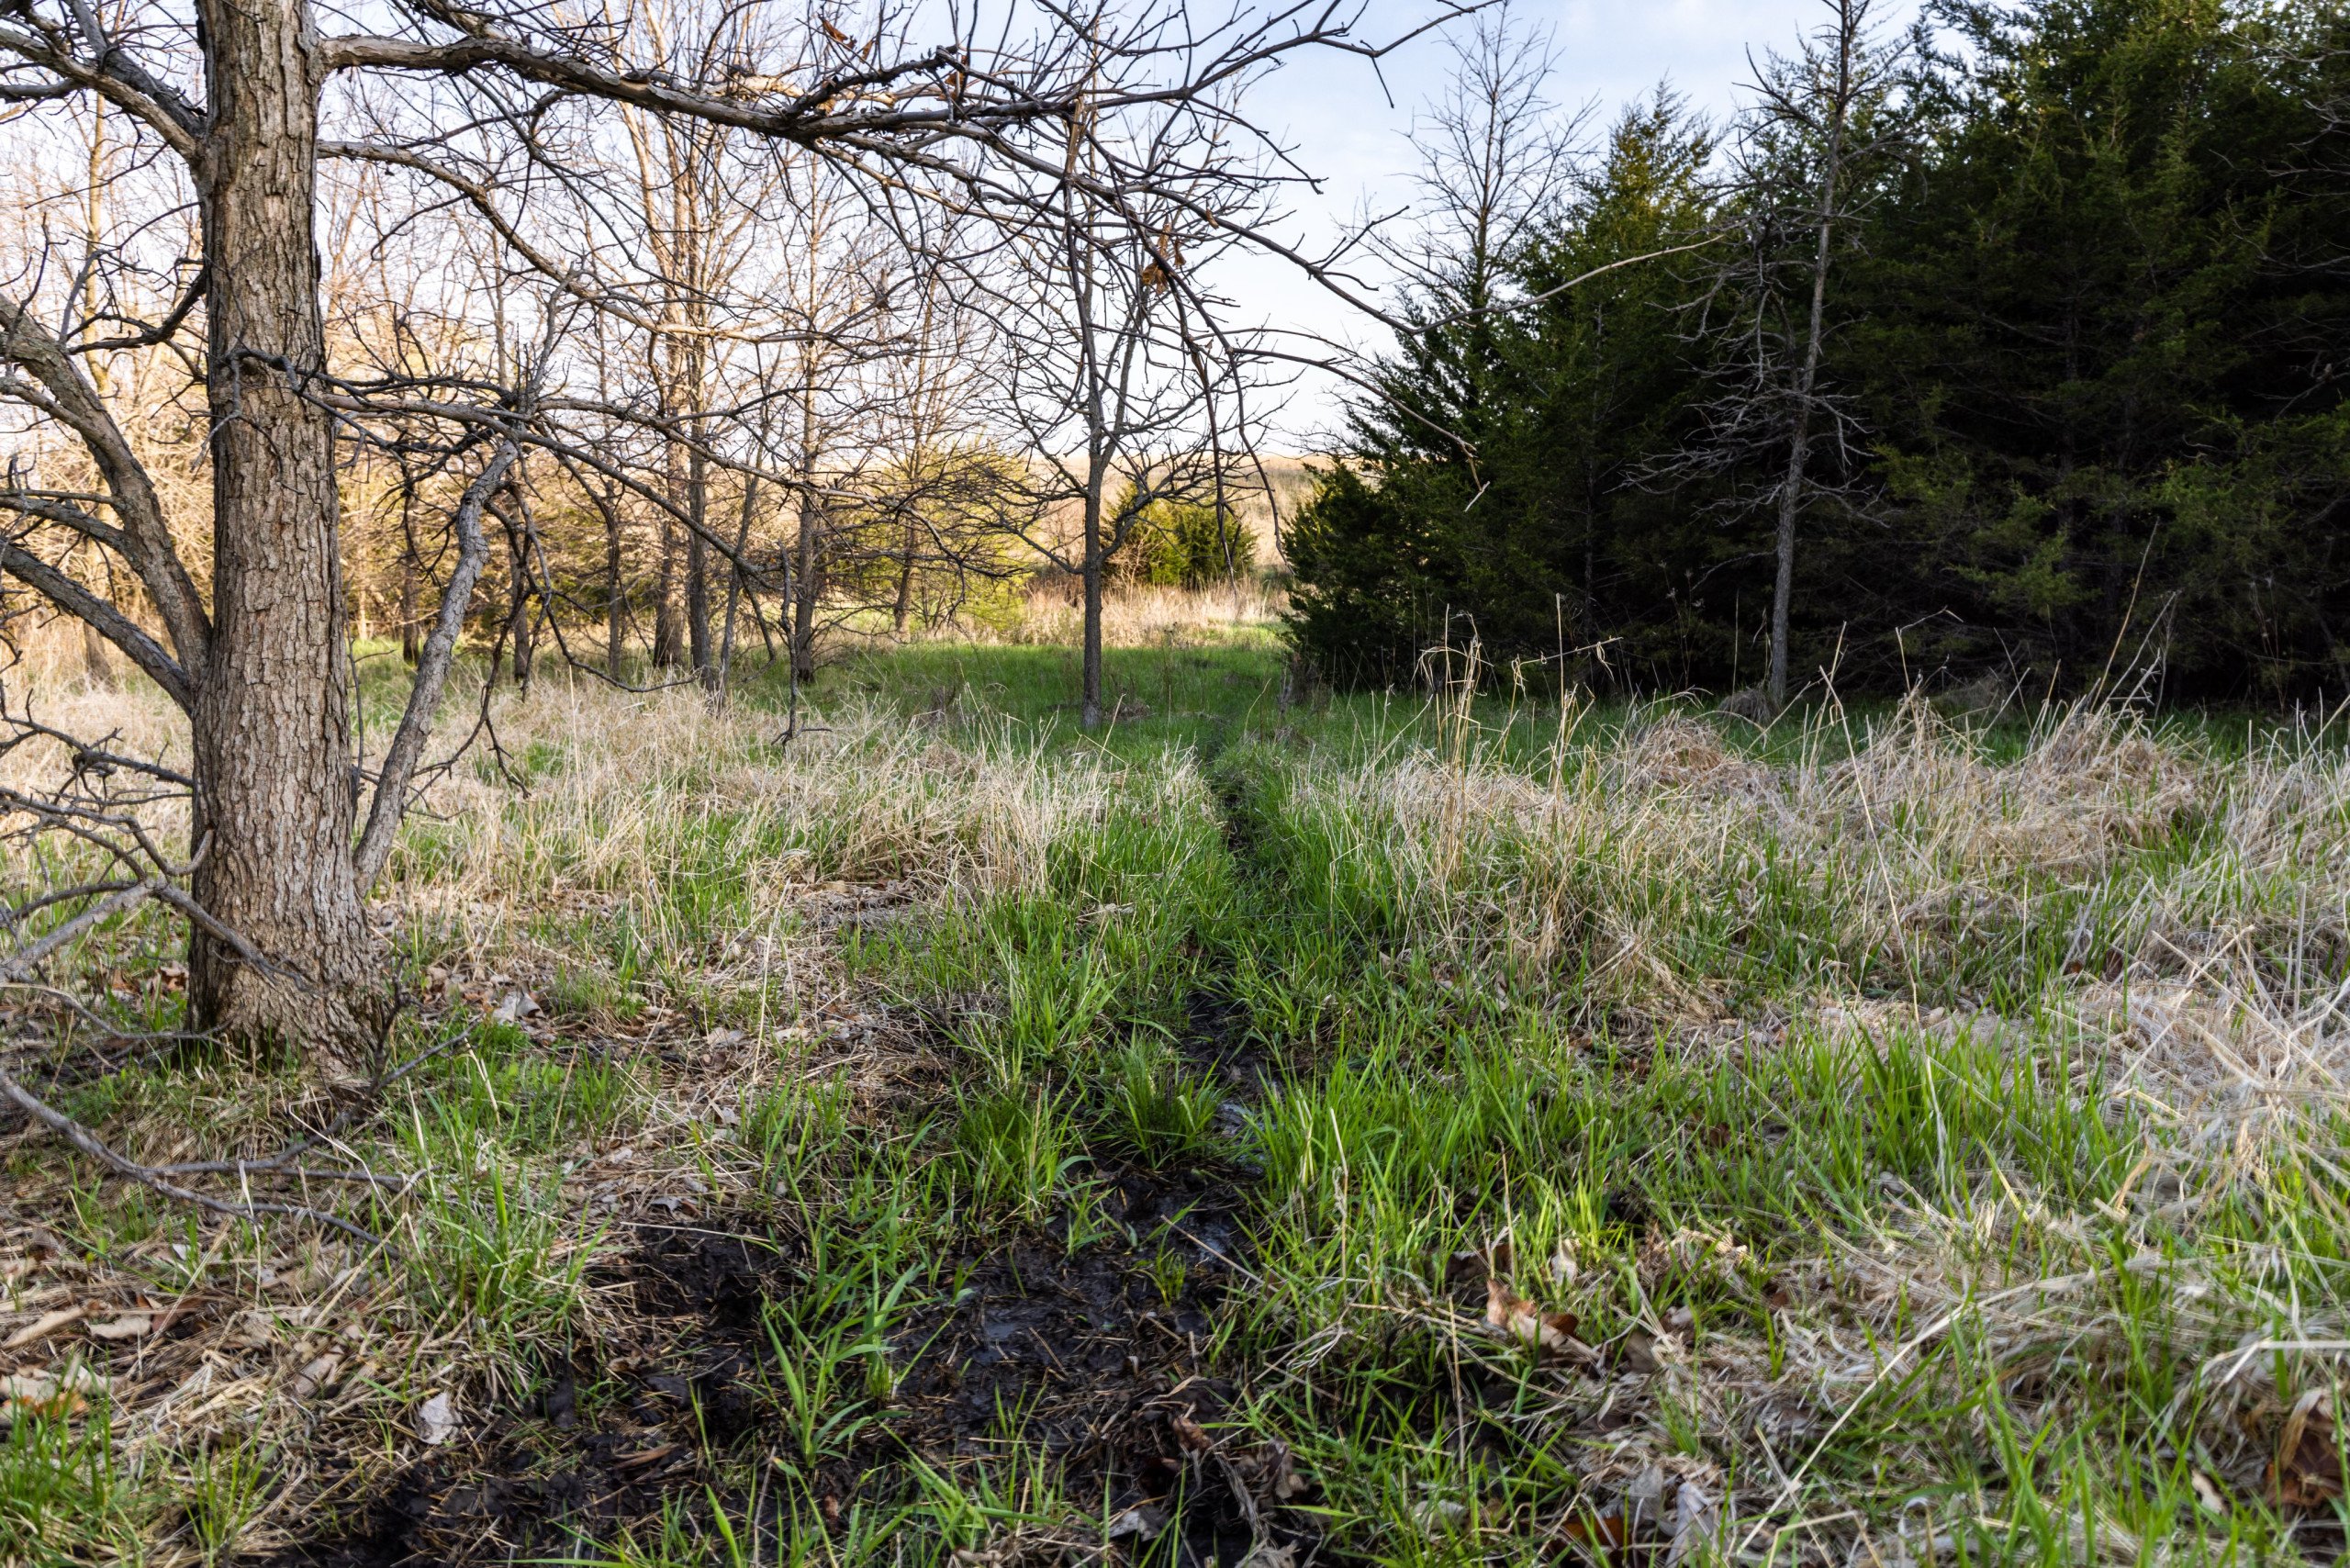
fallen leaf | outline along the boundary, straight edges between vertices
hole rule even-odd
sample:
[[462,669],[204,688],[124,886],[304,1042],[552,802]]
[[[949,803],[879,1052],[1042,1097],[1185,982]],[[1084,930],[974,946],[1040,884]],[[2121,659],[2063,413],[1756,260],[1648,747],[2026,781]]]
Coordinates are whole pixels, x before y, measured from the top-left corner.
[[332,1383],[341,1364],[341,1354],[330,1352],[314,1359],[302,1367],[290,1383],[290,1392],[297,1400],[307,1401]]
[[677,1442],[669,1442],[643,1450],[618,1457],[613,1462],[614,1469],[635,1470],[649,1467],[678,1452],[683,1445]]
[[15,1350],[35,1342],[62,1328],[80,1320],[85,1315],[83,1307],[75,1305],[50,1311],[33,1322],[17,1329],[0,1343],[0,1349]]
[[1630,1539],[1630,1526],[1622,1513],[1599,1514],[1577,1513],[1566,1521],[1562,1532],[1571,1544],[1582,1549],[1586,1557],[1606,1563],[1613,1563]]
[[1179,1440],[1185,1449],[1196,1452],[1204,1451],[1214,1447],[1214,1440],[1198,1423],[1186,1414],[1177,1412],[1169,1416],[1169,1423]]
[[1110,1523],[1103,1532],[1104,1541],[1114,1541],[1129,1536],[1142,1541],[1153,1540],[1167,1529],[1168,1517],[1161,1509],[1147,1505],[1128,1508]]
[[2281,1507],[2300,1510],[2315,1509],[2344,1495],[2344,1475],[2329,1391],[2321,1387],[2303,1394],[2295,1404],[2280,1433],[2277,1454],[2269,1469],[2268,1487],[2272,1502]]
[[496,1021],[511,1024],[524,1018],[538,1014],[541,1011],[540,1003],[527,991],[516,990],[506,993],[490,1016]]
[[1657,1333],[1636,1326],[1626,1332],[1621,1341],[1619,1363],[1623,1370],[1636,1373],[1653,1373],[1667,1362],[1681,1359],[1684,1351],[1678,1337],[1670,1332]]
[[98,1338],[113,1341],[138,1338],[151,1332],[155,1321],[151,1315],[134,1312],[99,1322],[90,1324],[89,1332]]
[[1570,1313],[1543,1311],[1536,1303],[1515,1294],[1497,1274],[1488,1278],[1486,1322],[1539,1357],[1572,1358],[1580,1347],[1575,1336],[1579,1321]]
[[86,1408],[87,1396],[106,1393],[109,1386],[107,1380],[76,1361],[59,1371],[0,1377],[0,1425],[12,1424],[18,1416],[27,1414],[54,1418],[76,1414]]
[[457,1422],[452,1396],[445,1391],[434,1394],[420,1406],[417,1414],[416,1429],[419,1439],[429,1446],[441,1446],[450,1441],[457,1433]]
[[1719,1528],[1718,1512],[1715,1500],[1695,1482],[1684,1478],[1676,1491],[1668,1547],[1664,1558],[1666,1568],[1673,1568],[1692,1553],[1705,1551],[1716,1545]]
[[1665,1495],[1672,1480],[1661,1465],[1651,1462],[1636,1474],[1627,1484],[1623,1495],[1624,1515],[1634,1525],[1647,1524],[1653,1527],[1661,1521]]
[[2227,1501],[2215,1484],[2203,1471],[2198,1469],[2190,1473],[2191,1484],[2200,1506],[2215,1515],[2225,1515],[2231,1511]]

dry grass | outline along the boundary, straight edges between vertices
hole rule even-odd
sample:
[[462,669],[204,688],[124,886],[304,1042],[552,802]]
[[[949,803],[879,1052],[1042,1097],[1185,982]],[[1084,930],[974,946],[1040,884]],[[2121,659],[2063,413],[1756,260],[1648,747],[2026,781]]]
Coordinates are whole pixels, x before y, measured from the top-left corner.
[[[1459,711],[1365,747],[1325,731],[1134,758],[957,709],[908,717],[848,700],[781,749],[771,713],[549,682],[491,702],[504,760],[477,753],[438,781],[394,859],[386,923],[423,1014],[490,1030],[461,1074],[427,1074],[340,1153],[408,1184],[385,1212],[404,1260],[298,1234],[197,1225],[13,1136],[14,1231],[0,1239],[18,1328],[60,1300],[89,1305],[77,1327],[9,1350],[0,1372],[66,1381],[102,1366],[129,1539],[158,1562],[202,1559],[201,1498],[229,1485],[248,1550],[296,1540],[308,1518],[424,1459],[420,1412],[446,1392],[470,1431],[516,1397],[550,1326],[587,1345],[625,1340],[628,1299],[587,1272],[630,1219],[684,1225],[773,1198],[777,1171],[744,1131],[763,1097],[831,1094],[856,1137],[809,1179],[834,1199],[947,1158],[912,1131],[953,1112],[963,1069],[933,1025],[985,1017],[969,1039],[1000,1047],[1033,1009],[1049,1035],[1067,1087],[1196,982],[1239,990],[1262,1051],[1294,1073],[1237,1113],[1240,1156],[1264,1166],[1249,1299],[1234,1303],[1234,1376],[1264,1391],[1234,1429],[1293,1443],[1345,1551],[1427,1562],[1581,1553],[1613,1528],[1667,1549],[1678,1511],[1708,1521],[1687,1552],[1840,1562],[2204,1561],[2322,1554],[2325,1509],[2288,1501],[2277,1477],[2342,1388],[2350,1166],[2350,760],[2330,741],[2277,734],[2239,756],[2112,709],[2068,709],[1998,745],[1915,702],[1864,722],[1830,711],[1762,738],[1673,709],[1547,717],[1540,745]],[[290,1070],[218,1061],[129,1072],[79,1104],[149,1159],[271,1147],[307,1104]],[[1545,1307],[1575,1313],[1585,1350],[1560,1362],[1529,1355],[1483,1318],[1486,1269]],[[129,745],[169,752],[162,711],[71,682],[44,698],[52,722],[119,725]],[[1103,1543],[1064,1518],[979,1531],[971,1549],[1067,1561]],[[201,1307],[196,1331],[93,1342],[88,1322],[178,1312]],[[1199,634],[1181,605],[1130,602],[1119,640]],[[909,1194],[888,1201],[963,1236],[980,1212]],[[453,1291],[435,1282],[500,1257],[518,1266]],[[1043,1214],[1080,1188],[1051,1175],[1029,1206]],[[1199,858],[1230,830],[1239,871]]]
[[[1118,588],[1105,594],[1102,627],[1104,644],[1115,647],[1157,647],[1259,633],[1285,609],[1286,594],[1251,575],[1234,586],[1196,590],[1165,587]],[[1024,644],[1069,645],[1080,640],[1082,606],[1059,589],[1047,589],[1030,594],[1026,613],[1004,640]]]

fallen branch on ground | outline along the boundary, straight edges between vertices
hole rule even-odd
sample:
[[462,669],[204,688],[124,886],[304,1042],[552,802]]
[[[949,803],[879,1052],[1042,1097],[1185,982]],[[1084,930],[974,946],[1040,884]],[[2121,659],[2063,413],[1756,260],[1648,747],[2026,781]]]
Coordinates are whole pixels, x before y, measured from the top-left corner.
[[387,1245],[383,1238],[337,1215],[305,1205],[263,1201],[244,1203],[213,1197],[172,1182],[170,1170],[143,1165],[112,1149],[82,1124],[38,1098],[4,1069],[0,1069],[0,1094],[16,1103],[32,1118],[60,1135],[79,1150],[120,1175],[139,1182],[165,1196],[214,1212],[251,1220],[272,1215],[312,1220],[341,1230],[375,1248]]

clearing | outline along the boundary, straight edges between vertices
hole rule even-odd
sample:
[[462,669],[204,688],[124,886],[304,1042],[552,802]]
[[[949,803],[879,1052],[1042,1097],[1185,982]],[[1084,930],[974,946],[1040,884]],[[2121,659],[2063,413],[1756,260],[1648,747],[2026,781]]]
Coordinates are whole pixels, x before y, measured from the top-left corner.
[[[491,699],[499,747],[462,763],[405,833],[382,909],[407,1001],[379,1094],[356,1112],[314,1099],[293,1070],[168,1041],[181,980],[167,927],[140,914],[51,962],[55,992],[11,993],[11,1070],[129,1156],[214,1197],[326,1209],[376,1240],[302,1218],[225,1219],[109,1175],[17,1116],[6,1137],[0,1562],[1168,1563],[2294,1562],[2342,1550],[2345,964],[2350,964],[2350,767],[2330,737],[2078,708],[1986,724],[1911,704],[1751,724],[1685,707],[1300,695],[1261,631],[1172,628],[1110,655],[1116,723],[1078,735],[1059,649],[934,644],[847,657],[781,745],[778,693],[631,697],[554,678]],[[158,750],[162,714],[118,692],[53,692],[58,713]]]

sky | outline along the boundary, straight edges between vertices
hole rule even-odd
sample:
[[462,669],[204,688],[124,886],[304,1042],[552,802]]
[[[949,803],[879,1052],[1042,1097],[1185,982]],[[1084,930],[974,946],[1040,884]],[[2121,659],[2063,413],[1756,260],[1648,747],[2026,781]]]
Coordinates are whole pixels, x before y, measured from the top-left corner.
[[[1548,96],[1567,110],[1595,103],[1593,129],[1603,129],[1623,105],[1666,81],[1698,110],[1725,115],[1737,105],[1739,85],[1751,78],[1748,49],[1789,48],[1826,16],[1822,0],[1511,0],[1520,22],[1550,29],[1557,63]],[[1414,118],[1444,91],[1451,53],[1441,37],[1418,39],[1379,64],[1326,50],[1292,57],[1250,93],[1251,118],[1294,151],[1297,163],[1324,182],[1321,194],[1292,188],[1287,201],[1295,215],[1283,238],[1325,241],[1360,212],[1386,213],[1408,200],[1416,157],[1408,140]],[[1241,319],[1376,348],[1385,336],[1280,260],[1259,257],[1234,263],[1223,279]],[[1286,446],[1306,447],[1334,419],[1338,383],[1318,375],[1295,388],[1279,420]],[[1376,39],[1400,33],[1428,14],[1425,0],[1370,0],[1359,37]],[[1883,19],[1897,27],[1915,12],[1904,0],[1880,0]]]

